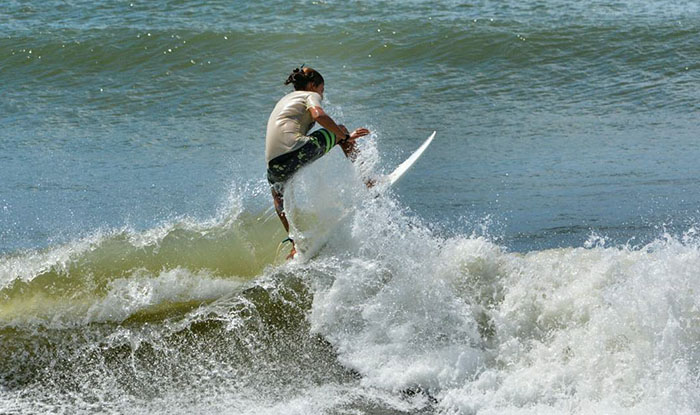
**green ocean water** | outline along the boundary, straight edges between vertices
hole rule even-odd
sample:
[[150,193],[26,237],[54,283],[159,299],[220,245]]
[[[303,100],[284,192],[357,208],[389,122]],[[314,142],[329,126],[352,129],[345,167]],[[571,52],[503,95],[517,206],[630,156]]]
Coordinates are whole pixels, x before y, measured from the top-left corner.
[[[700,332],[698,219],[700,168],[700,4],[695,1],[319,1],[50,1],[4,1],[0,13],[0,413],[553,413],[697,413],[700,409]],[[335,151],[301,174],[293,186],[311,211],[307,219],[344,201],[355,213],[316,258],[306,263],[285,263],[282,225],[264,214],[271,202],[265,178],[263,131],[274,103],[289,90],[282,83],[291,69],[303,63],[320,71],[326,79],[324,109],[349,127],[367,126],[373,133],[361,142],[362,161],[353,167]],[[361,177],[387,174],[434,130],[437,140],[398,186],[375,193],[363,189]]]

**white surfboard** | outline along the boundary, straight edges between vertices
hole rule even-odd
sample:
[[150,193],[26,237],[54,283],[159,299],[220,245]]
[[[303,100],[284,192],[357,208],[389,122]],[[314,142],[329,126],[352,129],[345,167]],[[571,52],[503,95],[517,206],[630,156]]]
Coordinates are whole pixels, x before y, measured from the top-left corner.
[[[355,209],[346,208],[337,218],[332,225],[324,229],[319,233],[317,233],[311,237],[299,238],[296,243],[297,253],[294,259],[302,262],[306,262],[316,256],[327,243],[336,230],[350,215]],[[432,142],[436,135],[435,130],[407,159],[396,167],[391,173],[384,177],[382,181],[387,181],[390,186],[396,184],[413,166]],[[294,197],[291,193],[289,196]]]
[[435,130],[416,151],[415,151],[391,173],[387,176],[391,185],[394,185],[416,162],[431,143],[437,134]]
[[[437,134],[435,130],[421,145],[418,149],[417,149],[403,162],[396,167],[391,173],[384,177],[384,180],[388,180],[390,186],[398,182],[400,178],[404,176],[421,156],[431,143]],[[274,205],[273,207],[268,208],[261,218],[264,218],[264,222],[268,221],[272,218],[277,216],[274,210]]]

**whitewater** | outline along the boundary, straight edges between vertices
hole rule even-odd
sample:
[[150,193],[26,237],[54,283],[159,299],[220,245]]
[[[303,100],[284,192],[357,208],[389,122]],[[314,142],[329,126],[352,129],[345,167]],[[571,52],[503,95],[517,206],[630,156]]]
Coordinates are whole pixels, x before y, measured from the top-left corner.
[[305,262],[270,257],[280,225],[265,223],[265,212],[247,212],[234,196],[221,215],[204,222],[182,220],[146,231],[118,229],[56,247],[4,256],[0,270],[0,313],[3,386],[0,405],[9,414],[48,411],[159,413],[451,413],[567,414],[572,413],[696,413],[700,407],[698,369],[700,329],[699,277],[700,245],[695,228],[676,236],[664,235],[649,244],[607,246],[604,238],[592,233],[585,246],[516,253],[481,235],[443,236],[399,204],[388,188],[377,198],[377,190],[364,188],[361,170],[347,163],[341,173],[355,177],[345,185],[324,186],[319,181],[343,162],[339,151],[304,171],[294,180],[296,208],[352,202],[355,212],[315,259]]

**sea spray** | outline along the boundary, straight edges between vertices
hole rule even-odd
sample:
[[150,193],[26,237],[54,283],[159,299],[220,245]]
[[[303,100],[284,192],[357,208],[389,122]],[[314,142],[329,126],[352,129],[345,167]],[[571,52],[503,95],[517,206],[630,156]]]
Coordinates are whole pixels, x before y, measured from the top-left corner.
[[[406,226],[401,231],[383,236],[392,241],[383,245],[396,248],[383,257],[354,258],[337,274],[333,284],[317,293],[311,317],[313,329],[321,333],[337,347],[340,361],[363,374],[362,385],[401,390],[414,385],[437,397],[441,410],[460,413],[693,413],[700,409],[698,376],[700,357],[700,305],[698,301],[700,252],[697,242],[690,243],[667,237],[641,247],[606,247],[557,249],[524,254],[508,253],[487,240],[456,238],[441,240]],[[371,225],[357,224],[368,232],[377,227],[376,215]],[[364,242],[372,239],[363,233]]]

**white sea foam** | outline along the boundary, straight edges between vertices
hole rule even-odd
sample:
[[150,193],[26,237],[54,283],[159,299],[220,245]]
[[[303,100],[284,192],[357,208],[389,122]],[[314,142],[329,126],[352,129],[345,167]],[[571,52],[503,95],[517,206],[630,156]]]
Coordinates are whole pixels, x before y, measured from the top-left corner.
[[[337,347],[340,361],[362,373],[364,385],[398,390],[416,385],[439,398],[440,409],[462,413],[696,413],[700,408],[700,386],[698,379],[700,356],[700,248],[671,239],[657,241],[643,248],[567,248],[520,254],[508,253],[486,240],[454,238],[440,242],[413,229],[385,233],[383,247],[391,247],[371,258],[354,258],[346,263],[330,286],[317,292],[311,318],[313,326]],[[372,225],[356,224],[359,228],[376,228],[376,221]],[[357,235],[373,230],[355,229]]]
[[207,272],[194,273],[183,269],[173,269],[153,275],[147,272],[137,272],[127,278],[118,279],[110,282],[107,294],[104,298],[92,305],[88,310],[85,317],[88,322],[121,321],[138,312],[148,310],[153,307],[163,304],[198,302],[212,300],[218,298],[224,293],[231,292],[242,285],[240,281],[214,278]]
[[4,305],[2,315],[2,326],[24,327],[38,325],[54,328],[81,326],[97,322],[120,322],[139,312],[147,312],[158,311],[160,306],[170,307],[178,303],[188,304],[213,300],[234,291],[243,284],[242,280],[217,278],[207,271],[194,272],[184,269],[177,268],[169,270],[164,270],[154,274],[142,269],[135,270],[121,278],[114,279],[107,284],[104,295],[86,293],[68,298],[50,296],[40,292],[35,294],[30,298],[24,298]]
[[351,191],[354,214],[350,228],[339,228],[344,237],[331,239],[314,266],[322,267],[333,278],[315,281],[316,289],[310,320],[313,331],[321,334],[335,346],[340,363],[362,374],[361,386],[397,391],[418,388],[437,398],[439,410],[448,413],[526,414],[611,413],[649,413],[688,414],[700,412],[700,245],[691,231],[682,238],[663,237],[643,247],[605,247],[604,238],[597,236],[583,247],[554,249],[521,254],[511,253],[487,239],[471,237],[440,238],[388,198],[372,199]]
[[30,281],[36,276],[44,272],[51,270],[55,270],[59,272],[65,272],[74,258],[92,249],[104,240],[105,236],[103,232],[99,231],[88,237],[66,244],[42,251],[27,251],[16,254],[0,256],[0,289],[4,288],[8,285],[15,281]]

